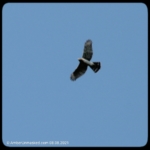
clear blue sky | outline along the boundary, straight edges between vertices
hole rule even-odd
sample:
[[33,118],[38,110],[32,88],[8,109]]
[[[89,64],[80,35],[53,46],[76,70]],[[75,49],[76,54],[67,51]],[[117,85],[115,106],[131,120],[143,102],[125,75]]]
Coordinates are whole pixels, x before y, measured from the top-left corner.
[[[146,5],[142,3],[119,3],[71,4],[64,3],[60,4],[44,3],[17,3],[8,3],[3,6],[2,15],[2,93],[2,137],[3,143],[7,146],[143,146],[147,143],[148,133],[148,68],[148,14]],[[84,44],[87,39],[91,39],[93,43],[93,56],[92,61],[100,61],[102,66],[98,73],[94,73],[89,67],[85,75],[73,82],[70,80],[70,76],[79,63],[77,59],[82,56]],[[58,140],[59,144],[49,144]],[[64,140],[64,145],[61,144]]]

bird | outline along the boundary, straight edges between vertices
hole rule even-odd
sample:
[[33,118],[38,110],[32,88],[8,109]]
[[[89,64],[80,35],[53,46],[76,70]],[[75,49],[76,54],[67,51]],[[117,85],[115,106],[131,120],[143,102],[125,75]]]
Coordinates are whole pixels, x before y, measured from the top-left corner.
[[73,82],[74,81],[78,78],[82,76],[87,70],[88,66],[96,73],[98,72],[101,67],[101,62],[92,62],[90,61],[92,57],[93,53],[92,44],[92,40],[89,39],[85,42],[84,47],[82,58],[78,58],[79,64],[78,66],[71,75],[70,78]]

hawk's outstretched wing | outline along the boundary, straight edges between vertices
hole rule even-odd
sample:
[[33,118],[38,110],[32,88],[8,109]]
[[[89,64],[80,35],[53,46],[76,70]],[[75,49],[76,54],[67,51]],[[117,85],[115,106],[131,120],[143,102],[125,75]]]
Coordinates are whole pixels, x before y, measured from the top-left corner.
[[85,42],[83,56],[82,57],[90,61],[92,57],[93,53],[92,46],[92,41],[90,40],[88,40]]
[[79,65],[78,66],[75,70],[71,75],[70,79],[74,81],[75,80],[79,77],[83,75],[86,71],[87,69],[87,65],[84,63],[80,61]]
[[[80,62],[78,66],[73,73],[72,73],[70,78],[74,81],[75,80],[81,76],[86,72],[88,65],[89,64],[85,63],[81,58],[80,60],[78,59]],[[93,54],[92,45],[92,41],[90,40],[88,40],[85,42],[83,54],[82,58],[83,58],[89,61],[91,60]]]

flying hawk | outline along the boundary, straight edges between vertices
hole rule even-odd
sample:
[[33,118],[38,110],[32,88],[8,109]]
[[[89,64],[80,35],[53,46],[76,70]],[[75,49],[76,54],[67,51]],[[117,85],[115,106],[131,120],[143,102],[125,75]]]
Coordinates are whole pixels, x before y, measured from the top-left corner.
[[70,79],[74,81],[81,76],[86,72],[88,65],[95,73],[98,72],[98,71],[101,67],[101,63],[99,62],[90,62],[91,59],[93,54],[92,46],[92,42],[91,40],[87,40],[85,43],[84,48],[84,50],[82,58],[77,59],[79,60],[79,64],[78,66],[72,74],[71,73]]

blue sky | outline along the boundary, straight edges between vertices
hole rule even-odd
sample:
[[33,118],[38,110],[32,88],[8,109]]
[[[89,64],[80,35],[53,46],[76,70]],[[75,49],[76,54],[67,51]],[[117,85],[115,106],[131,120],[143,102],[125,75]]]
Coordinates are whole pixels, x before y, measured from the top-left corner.
[[[148,134],[148,95],[147,91],[148,83],[148,14],[146,5],[142,3],[108,3],[70,4],[64,3],[60,4],[50,3],[8,3],[4,5],[2,12],[2,111],[2,138],[4,145],[9,146],[101,146],[144,146],[147,142]],[[82,56],[84,44],[87,39],[91,39],[93,43],[93,54],[92,61],[100,61],[102,66],[98,73],[94,73],[89,67],[85,75],[73,82],[70,79],[71,73],[75,70],[79,63],[77,59]]]

